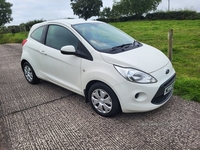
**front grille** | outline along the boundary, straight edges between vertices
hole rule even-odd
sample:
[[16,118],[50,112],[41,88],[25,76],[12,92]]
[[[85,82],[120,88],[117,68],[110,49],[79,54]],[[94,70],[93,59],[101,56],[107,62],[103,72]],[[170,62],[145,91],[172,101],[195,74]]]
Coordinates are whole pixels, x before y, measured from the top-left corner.
[[162,84],[155,95],[151,102],[152,104],[156,104],[158,105],[163,103],[170,98],[173,93],[173,90],[172,90],[168,93],[165,95],[164,96],[164,92],[165,88],[166,88],[174,82],[176,77],[176,74],[174,74],[171,78]]

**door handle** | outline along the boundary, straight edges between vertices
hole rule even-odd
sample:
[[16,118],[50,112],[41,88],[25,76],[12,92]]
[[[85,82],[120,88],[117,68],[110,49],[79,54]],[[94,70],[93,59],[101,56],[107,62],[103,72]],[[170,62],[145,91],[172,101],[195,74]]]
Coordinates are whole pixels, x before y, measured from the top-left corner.
[[40,52],[45,55],[47,55],[45,51],[43,50],[40,51]]

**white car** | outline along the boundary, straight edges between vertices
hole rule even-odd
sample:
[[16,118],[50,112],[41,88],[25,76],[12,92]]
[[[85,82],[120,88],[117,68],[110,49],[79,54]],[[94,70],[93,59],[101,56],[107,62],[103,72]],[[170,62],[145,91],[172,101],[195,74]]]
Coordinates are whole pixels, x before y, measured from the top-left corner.
[[175,81],[175,71],[169,59],[159,50],[143,43],[139,42],[120,30],[108,24],[97,21],[87,21],[80,19],[64,19],[62,20],[49,21],[33,25],[30,31],[27,39],[22,42],[22,47],[21,65],[26,79],[29,83],[34,84],[38,83],[40,79],[48,81],[70,90],[86,97],[86,102],[90,102],[93,109],[100,115],[108,117],[116,115],[121,111],[125,113],[142,112],[153,110],[161,106],[169,100],[173,92],[173,85]]

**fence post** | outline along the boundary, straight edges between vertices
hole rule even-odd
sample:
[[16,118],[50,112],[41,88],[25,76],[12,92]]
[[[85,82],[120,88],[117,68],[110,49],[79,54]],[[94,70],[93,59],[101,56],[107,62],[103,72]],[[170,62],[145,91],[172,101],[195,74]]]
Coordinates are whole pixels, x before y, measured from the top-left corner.
[[169,41],[168,46],[168,57],[171,62],[172,60],[172,54],[173,50],[172,52],[173,42],[173,29],[170,29],[168,35],[168,43]]

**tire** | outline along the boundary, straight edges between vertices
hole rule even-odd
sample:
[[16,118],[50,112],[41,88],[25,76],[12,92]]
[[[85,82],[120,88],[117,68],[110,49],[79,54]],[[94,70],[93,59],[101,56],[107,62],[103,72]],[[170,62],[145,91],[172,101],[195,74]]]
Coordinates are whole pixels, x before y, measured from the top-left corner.
[[23,69],[24,75],[27,81],[31,84],[35,84],[39,83],[40,80],[36,75],[31,65],[27,62],[26,61],[23,65]]
[[102,83],[98,82],[98,83],[93,84],[90,88],[88,92],[88,99],[90,103],[91,106],[95,112],[102,116],[107,117],[112,117],[116,115],[120,112],[121,108],[119,102],[119,101],[116,95],[112,89],[106,85]]

